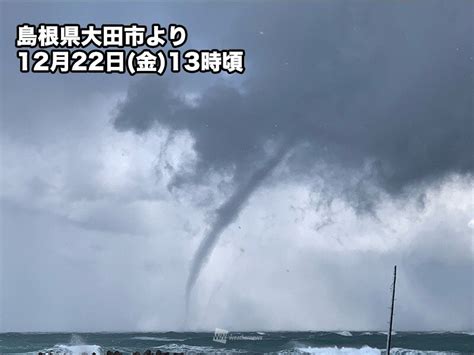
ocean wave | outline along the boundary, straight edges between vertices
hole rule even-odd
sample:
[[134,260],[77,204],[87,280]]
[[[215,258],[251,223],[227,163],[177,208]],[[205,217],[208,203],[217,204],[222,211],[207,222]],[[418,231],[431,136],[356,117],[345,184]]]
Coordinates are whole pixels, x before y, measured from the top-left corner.
[[474,331],[430,331],[428,332],[420,332],[417,334],[456,334],[465,335],[474,336]]
[[[362,348],[344,347],[317,347],[305,346],[300,344],[287,350],[281,350],[276,353],[282,355],[306,354],[329,355],[381,355],[385,353],[385,350],[364,346]],[[197,354],[224,354],[247,353],[242,349],[232,349],[207,346],[195,346],[183,344],[165,344],[167,345],[155,346],[152,349],[174,353]],[[53,348],[30,352],[12,353],[12,355],[38,355],[41,351],[43,354],[64,355],[90,355],[94,353],[98,355],[104,354],[100,346],[96,345],[69,345],[57,344]],[[391,348],[391,355],[449,355],[460,354],[456,352],[430,351],[399,348]],[[122,354],[129,354],[133,352],[129,349],[121,349]],[[274,354],[273,352],[267,354]]]
[[352,333],[348,331],[338,331],[340,332],[336,332],[334,333],[342,336],[352,336]]
[[57,344],[53,348],[49,349],[44,349],[34,353],[37,354],[40,352],[51,354],[72,355],[93,354],[91,353],[101,354],[101,347],[97,345],[72,345]]
[[450,355],[457,354],[459,353],[455,352],[433,351],[408,349],[398,348],[392,348],[390,352],[393,355],[445,355]]
[[[384,350],[374,348],[367,346],[361,348],[341,347],[302,347],[296,348],[291,351],[281,351],[280,354],[294,354],[295,352],[301,354],[340,355],[380,355],[386,351]],[[392,348],[390,353],[393,355],[449,355],[458,354],[455,352],[426,351],[424,351],[411,349],[397,348]]]
[[186,340],[186,338],[180,339],[174,338],[158,337],[140,336],[136,336],[131,338],[137,340],[150,341],[154,341],[171,342],[176,341],[181,342]]
[[[388,335],[388,331],[382,331],[377,333],[384,335]],[[397,335],[397,332],[392,330],[392,334],[391,332],[392,335]]]
[[355,348],[351,348],[341,347],[342,348],[334,347],[312,347],[298,348],[296,349],[299,353],[304,354],[313,354],[336,355],[380,355],[381,353],[380,349],[373,348],[366,346],[359,349]]
[[154,349],[158,349],[162,351],[169,352],[181,353],[190,354],[217,354],[215,353],[224,354],[245,353],[246,351],[239,349],[229,349],[215,348],[211,346],[196,346],[181,344],[168,344],[163,346],[154,347]]

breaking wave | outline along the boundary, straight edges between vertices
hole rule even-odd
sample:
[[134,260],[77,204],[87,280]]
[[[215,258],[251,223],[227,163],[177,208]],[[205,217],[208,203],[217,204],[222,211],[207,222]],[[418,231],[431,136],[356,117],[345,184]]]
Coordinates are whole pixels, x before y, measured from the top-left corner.
[[102,354],[100,346],[96,345],[71,345],[59,344],[50,349],[45,349],[34,353],[34,354],[43,353],[51,354],[71,355],[75,355],[92,354],[94,353],[98,355]]
[[52,347],[53,348],[41,350],[34,354],[39,354],[40,352],[48,354],[75,355],[92,354],[94,353],[98,355],[102,353],[101,347],[98,345],[93,345],[85,344],[84,340],[78,335],[72,334],[69,344],[57,344]]

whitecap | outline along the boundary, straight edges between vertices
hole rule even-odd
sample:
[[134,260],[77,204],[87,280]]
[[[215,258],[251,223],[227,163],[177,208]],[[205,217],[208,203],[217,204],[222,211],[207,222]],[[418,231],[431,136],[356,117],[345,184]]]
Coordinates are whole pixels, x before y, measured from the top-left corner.
[[[388,335],[388,331],[386,332],[379,332],[379,334]],[[398,333],[396,331],[391,331],[393,332],[390,334],[395,335]]]
[[336,332],[336,334],[343,336],[352,336],[352,333],[348,331],[339,331],[341,332]]

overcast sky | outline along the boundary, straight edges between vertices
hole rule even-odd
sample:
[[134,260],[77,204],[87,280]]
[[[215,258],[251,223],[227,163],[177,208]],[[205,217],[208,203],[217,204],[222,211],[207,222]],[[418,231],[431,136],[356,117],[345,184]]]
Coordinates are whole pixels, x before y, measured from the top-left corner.
[[[399,268],[394,328],[398,330],[474,330],[474,305],[473,82],[472,1],[359,2],[319,1],[311,3],[232,2],[152,3],[1,3],[0,250],[0,331],[93,331],[212,330],[216,327],[233,330],[356,330],[387,329],[393,264]],[[162,76],[21,74],[14,44],[16,25],[24,23],[103,23],[184,24],[189,32],[188,49],[246,49],[246,74],[173,74]],[[191,285],[189,312],[185,320],[186,283]]]

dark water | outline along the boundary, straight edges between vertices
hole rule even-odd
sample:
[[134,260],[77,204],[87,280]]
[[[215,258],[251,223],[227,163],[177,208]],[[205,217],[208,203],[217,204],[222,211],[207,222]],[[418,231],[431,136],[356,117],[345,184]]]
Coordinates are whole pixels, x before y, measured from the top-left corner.
[[[51,351],[55,354],[105,354],[110,350],[130,354],[134,352],[156,351],[181,352],[191,354],[214,353],[262,353],[299,354],[304,353],[327,354],[380,354],[385,352],[386,335],[379,332],[271,332],[266,333],[246,332],[231,332],[221,337],[225,343],[213,341],[214,333],[203,333],[187,332],[183,333],[168,332],[164,333],[80,333],[76,334],[66,333],[8,333],[0,334],[0,354],[15,353],[28,354],[36,354],[40,351],[44,352]],[[392,354],[474,354],[474,335],[467,333],[431,333],[399,332],[393,336],[393,349]]]

